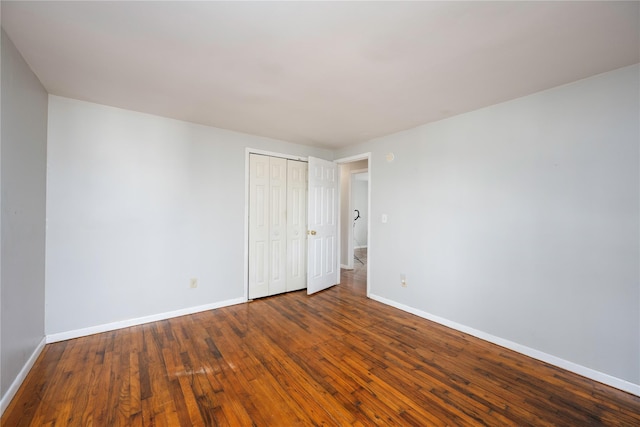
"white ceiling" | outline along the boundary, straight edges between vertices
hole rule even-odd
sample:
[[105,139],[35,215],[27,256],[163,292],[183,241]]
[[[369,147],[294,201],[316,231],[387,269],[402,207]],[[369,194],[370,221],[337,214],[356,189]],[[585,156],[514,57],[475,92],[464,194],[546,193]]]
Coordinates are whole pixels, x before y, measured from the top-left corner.
[[640,2],[629,2],[151,2],[2,2],[2,25],[49,93],[304,144],[337,148],[536,92],[640,61]]

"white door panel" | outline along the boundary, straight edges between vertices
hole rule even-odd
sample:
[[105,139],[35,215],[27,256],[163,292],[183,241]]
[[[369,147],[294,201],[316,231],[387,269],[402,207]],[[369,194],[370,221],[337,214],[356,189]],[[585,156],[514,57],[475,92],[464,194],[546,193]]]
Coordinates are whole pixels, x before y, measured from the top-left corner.
[[251,155],[250,160],[249,219],[250,228],[249,233],[249,299],[262,297],[269,295],[270,263],[269,251],[270,246],[269,225],[268,215],[270,211],[269,196],[269,158],[265,156]]
[[338,282],[336,250],[337,236],[337,165],[332,162],[309,157],[309,180],[308,225],[309,232],[308,237],[308,278],[307,289],[309,295],[334,285]]
[[269,286],[269,290],[268,294],[272,295],[286,291],[286,271],[287,209],[286,203],[287,189],[287,160],[280,158],[270,157],[270,205],[269,226],[270,250],[271,264]]
[[298,161],[289,160],[287,167],[288,172],[287,189],[287,291],[299,290],[305,288],[307,280],[306,274],[307,252],[306,237],[307,225],[307,176],[308,168],[307,163]]

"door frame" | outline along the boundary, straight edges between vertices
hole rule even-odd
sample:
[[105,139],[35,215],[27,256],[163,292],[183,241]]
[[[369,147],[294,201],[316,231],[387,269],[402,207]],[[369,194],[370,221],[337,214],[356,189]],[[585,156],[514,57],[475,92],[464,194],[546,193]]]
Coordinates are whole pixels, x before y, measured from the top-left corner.
[[[334,160],[334,162],[341,165],[367,159],[368,183],[368,198],[367,202],[368,206],[367,230],[368,240],[367,259],[371,259],[370,251],[374,248],[372,241],[371,224],[372,212],[371,207],[372,171],[371,152],[367,152],[359,154]],[[340,261],[341,257],[342,247],[341,222],[341,215],[338,215],[338,239],[337,262],[339,266],[341,265]],[[371,263],[367,262],[366,296],[370,299],[370,292],[372,280],[371,274]],[[342,208],[340,204],[342,197],[341,193],[342,189],[340,185],[338,192],[338,210],[340,213]],[[351,196],[349,193],[349,204],[351,208]],[[351,192],[351,186],[349,183],[349,192]]]
[[249,289],[249,200],[250,178],[250,168],[249,164],[250,154],[255,154],[283,158],[289,160],[303,161],[308,162],[308,157],[302,156],[298,156],[263,150],[246,147],[245,152],[245,192],[244,199],[245,203],[244,212],[244,259],[243,263],[244,273],[244,291],[243,302],[249,301],[248,295]]

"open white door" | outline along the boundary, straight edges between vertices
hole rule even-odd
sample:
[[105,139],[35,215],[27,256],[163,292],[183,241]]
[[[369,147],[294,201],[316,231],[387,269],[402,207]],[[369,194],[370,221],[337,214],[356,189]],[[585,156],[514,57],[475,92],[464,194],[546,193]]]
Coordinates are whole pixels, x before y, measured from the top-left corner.
[[312,294],[334,285],[338,282],[337,237],[337,204],[338,190],[337,167],[335,163],[315,158],[309,156],[308,161],[309,174],[308,185],[308,257],[307,280],[307,293]]

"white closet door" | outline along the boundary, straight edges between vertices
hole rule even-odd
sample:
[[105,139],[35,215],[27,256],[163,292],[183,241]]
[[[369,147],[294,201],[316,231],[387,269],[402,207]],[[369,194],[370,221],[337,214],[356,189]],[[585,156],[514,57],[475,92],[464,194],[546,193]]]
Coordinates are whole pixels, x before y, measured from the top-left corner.
[[286,291],[287,277],[287,160],[282,158],[270,157],[270,201],[269,241],[270,247],[270,273],[268,295],[278,294]]
[[269,252],[270,242],[269,228],[270,196],[269,182],[270,172],[270,157],[251,154],[250,159],[249,218],[249,299],[269,296],[270,262]]
[[304,162],[289,160],[287,167],[288,171],[287,190],[287,282],[286,291],[292,291],[306,288],[307,277],[306,273],[307,253],[307,187],[308,165]]
[[249,299],[253,299],[305,288],[307,283],[306,267],[307,259],[307,184],[308,170],[307,163],[250,153],[249,161]]

